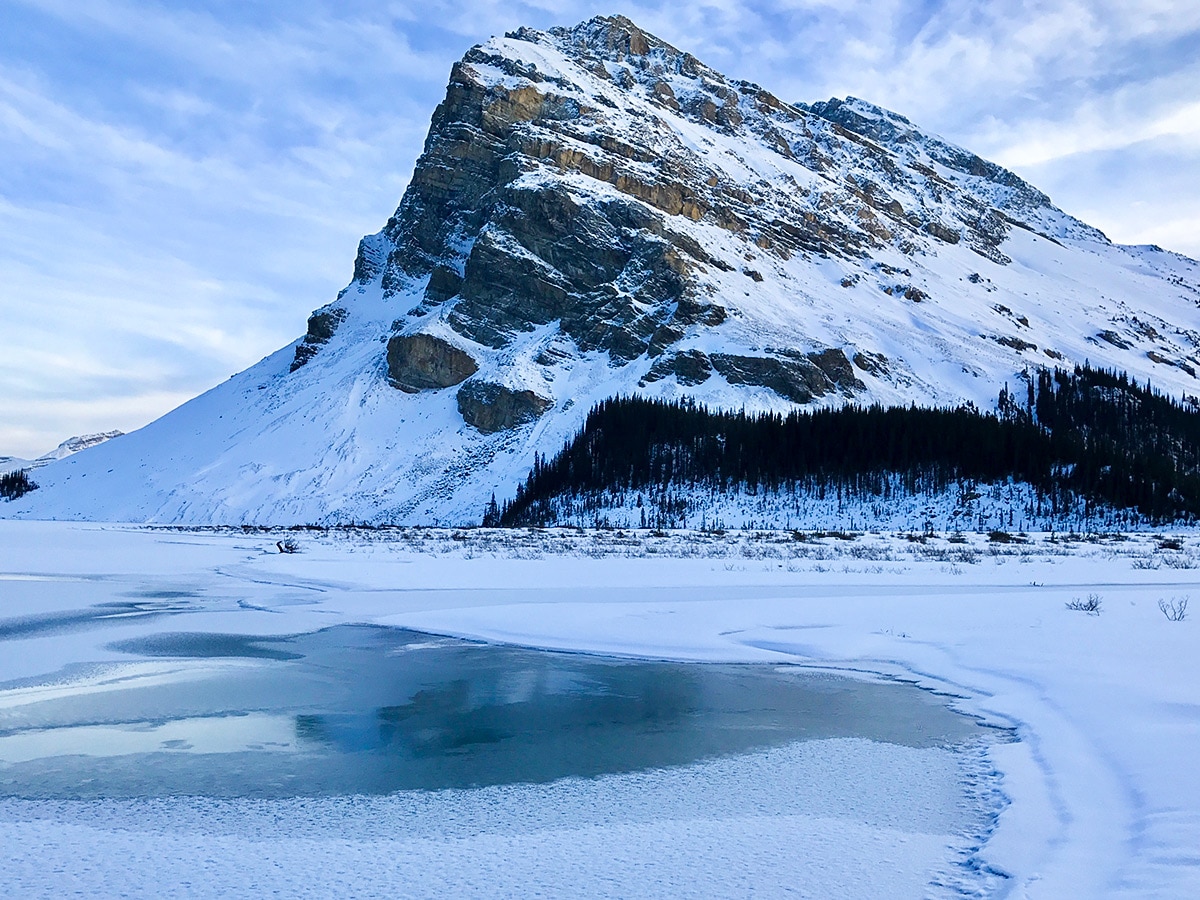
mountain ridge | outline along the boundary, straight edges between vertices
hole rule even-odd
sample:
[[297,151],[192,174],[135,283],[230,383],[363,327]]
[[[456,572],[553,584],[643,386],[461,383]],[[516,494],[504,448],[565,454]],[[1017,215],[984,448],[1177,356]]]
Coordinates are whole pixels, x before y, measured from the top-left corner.
[[993,403],[999,387],[1028,369],[1089,361],[1148,379],[1177,397],[1195,391],[1200,358],[1200,264],[1155,248],[1123,248],[1061,210],[1015,174],[915,127],[906,118],[853,98],[791,105],[751,83],[728,78],[621,17],[598,17],[571,28],[517,31],[475,46],[455,65],[408,190],[383,230],[361,240],[350,285],[310,317],[305,337],[131,436],[43,470],[40,490],[10,505],[4,515],[176,522],[475,522],[490,494],[511,492],[539,453],[558,450],[597,399],[624,394],[695,399],[716,408],[785,412],[800,405]]
[[21,469],[37,469],[120,436],[124,433],[118,430],[107,432],[75,435],[59,443],[56,448],[34,459],[26,459],[10,456],[0,456],[0,474]]

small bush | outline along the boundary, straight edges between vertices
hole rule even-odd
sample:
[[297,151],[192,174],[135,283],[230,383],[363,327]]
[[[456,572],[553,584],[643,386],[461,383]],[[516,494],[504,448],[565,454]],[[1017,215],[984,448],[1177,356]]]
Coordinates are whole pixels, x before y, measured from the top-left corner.
[[1163,564],[1170,568],[1179,569],[1193,569],[1197,567],[1197,558],[1192,554],[1187,552],[1165,554],[1162,558]]
[[1158,602],[1158,606],[1168,620],[1176,622],[1186,620],[1187,610],[1190,597],[1186,595],[1181,597],[1174,597],[1169,601],[1161,598]]
[[829,537],[845,541],[854,541],[857,536],[852,533],[839,530],[833,530],[831,531],[823,532],[818,536],[825,537]]
[[1099,616],[1101,611],[1101,597],[1094,593],[1089,593],[1086,599],[1074,598],[1070,601],[1066,603],[1066,608],[1070,610],[1083,611],[1090,615]]
[[1182,549],[1183,544],[1181,539],[1174,537],[1167,537],[1160,539],[1158,545],[1158,549],[1163,550],[1170,550],[1177,551]]
[[955,531],[947,537],[948,542],[955,544],[964,544],[968,542],[966,536],[959,531]]
[[1005,544],[1014,542],[1013,536],[1007,532],[998,530],[993,530],[988,532],[988,538],[990,542],[997,543],[1005,543]]

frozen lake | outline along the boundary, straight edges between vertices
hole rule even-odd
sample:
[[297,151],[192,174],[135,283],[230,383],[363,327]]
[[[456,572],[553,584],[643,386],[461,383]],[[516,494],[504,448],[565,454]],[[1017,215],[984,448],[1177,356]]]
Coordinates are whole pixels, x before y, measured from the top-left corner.
[[[35,798],[210,796],[251,798],[367,794],[525,783],[656,769],[780,747],[799,740],[855,738],[915,748],[950,747],[979,739],[982,730],[973,720],[949,710],[938,698],[907,685],[855,680],[792,667],[636,661],[516,648],[441,638],[404,629],[343,625],[292,637],[164,631],[107,643],[128,662],[77,663],[52,676],[9,685],[0,691],[0,795]],[[45,628],[104,628],[115,611],[112,605],[44,618]],[[36,631],[38,619],[0,622],[0,647]]]
[[[810,546],[780,535],[780,559],[754,556],[776,546],[758,535],[738,537],[740,556],[691,558],[691,540],[645,537],[644,558],[592,558],[606,536],[557,533],[472,537],[424,532],[307,537],[300,556],[279,555],[272,536],[0,522],[0,846],[0,893],[21,897],[98,896],[693,896],[914,897],[965,896],[1195,896],[1191,770],[1168,763],[1194,738],[1192,624],[1168,622],[1155,601],[1193,590],[1190,575],[1150,537],[1064,549],[1050,541],[997,555],[980,538],[976,561],[949,566],[906,540],[871,536]],[[1072,612],[1066,601],[1092,591],[1105,597],[1102,617]]]
[[[1003,802],[985,753],[998,734],[910,684],[770,663],[674,662],[546,650],[437,636],[409,628],[369,624],[319,625],[324,613],[288,588],[241,581],[179,583],[178,579],[17,573],[0,582],[8,614],[0,622],[0,784],[0,888],[23,896],[283,894],[294,895],[514,896],[538,889],[562,896],[727,896],[739,893],[859,896],[948,894],[996,881],[973,862]],[[312,630],[272,633],[275,622]]]

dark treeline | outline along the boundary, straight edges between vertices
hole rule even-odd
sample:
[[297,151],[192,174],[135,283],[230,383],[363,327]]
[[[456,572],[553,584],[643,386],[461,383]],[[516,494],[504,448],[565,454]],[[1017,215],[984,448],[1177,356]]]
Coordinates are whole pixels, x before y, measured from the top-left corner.
[[0,498],[7,500],[15,499],[37,488],[36,484],[30,480],[25,470],[17,470],[0,476]]
[[1080,366],[1072,372],[1043,370],[1031,376],[1018,397],[1002,389],[997,413],[984,413],[970,405],[952,409],[869,406],[775,414],[715,412],[688,401],[679,403],[633,397],[604,400],[591,411],[581,431],[553,459],[535,458],[535,467],[510,503],[488,506],[484,525],[548,524],[555,520],[555,502],[603,491],[637,491],[669,486],[710,490],[805,491],[821,497],[834,490],[839,498],[875,499],[899,485],[906,494],[935,494],[966,482],[1020,481],[1032,485],[1051,516],[1079,502],[1135,511],[1153,522],[1188,521],[1200,516],[1200,413],[1122,375]]

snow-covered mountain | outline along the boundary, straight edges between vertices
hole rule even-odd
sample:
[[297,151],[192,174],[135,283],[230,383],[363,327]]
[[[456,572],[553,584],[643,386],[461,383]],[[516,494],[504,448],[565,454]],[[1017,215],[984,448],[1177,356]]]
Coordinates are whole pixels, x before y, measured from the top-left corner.
[[998,388],[1028,368],[1084,362],[1125,370],[1176,395],[1200,393],[1200,263],[1155,247],[1116,246],[1009,171],[918,129],[900,116],[854,98],[793,106],[754,84],[730,79],[616,16],[548,32],[523,29],[473,48],[454,67],[409,188],[383,230],[362,240],[350,285],[310,318],[305,337],[139,431],[41,470],[38,490],[4,507],[4,515],[168,522],[476,522],[490,494],[509,496],[537,453],[557,450],[599,398],[636,392],[756,411],[851,402],[994,405]]
[[58,461],[122,435],[120,430],[107,432],[74,436],[60,443],[55,449],[32,460],[9,456],[0,456],[0,475],[22,469],[37,469],[45,466],[52,462]]

